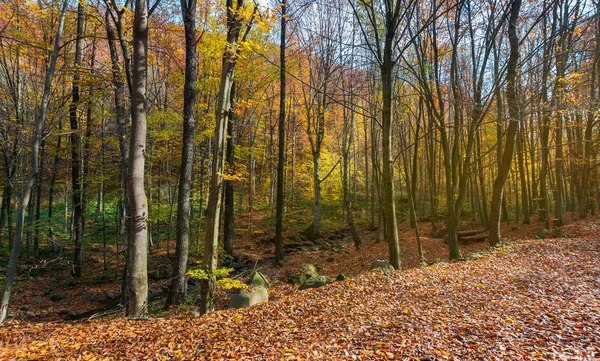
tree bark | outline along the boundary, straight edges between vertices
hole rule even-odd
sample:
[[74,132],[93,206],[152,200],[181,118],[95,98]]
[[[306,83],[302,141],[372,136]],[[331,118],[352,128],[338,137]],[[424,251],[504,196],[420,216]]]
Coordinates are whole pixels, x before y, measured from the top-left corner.
[[181,164],[180,168],[177,213],[177,237],[174,270],[174,275],[172,279],[169,295],[166,302],[166,307],[184,304],[186,299],[187,282],[186,277],[189,249],[190,227],[190,214],[191,210],[190,197],[192,181],[194,156],[195,106],[197,96],[196,83],[197,79],[196,38],[196,0],[181,0],[181,5],[185,35],[186,58],[184,90],[183,131]]
[[84,227],[82,194],[81,173],[81,137],[77,112],[80,100],[80,78],[79,73],[81,66],[82,49],[84,18],[84,6],[82,2],[78,2],[77,19],[77,35],[75,46],[74,72],[72,86],[72,100],[69,110],[69,115],[71,131],[71,163],[72,199],[73,214],[72,218],[74,233],[74,250],[72,275],[80,278],[83,265],[83,227]]
[[15,278],[18,259],[21,248],[24,225],[25,211],[29,203],[33,186],[38,169],[40,144],[42,139],[43,129],[47,114],[52,82],[60,49],[64,26],[64,22],[69,1],[65,0],[62,6],[58,22],[58,26],[54,40],[54,44],[48,67],[46,71],[43,92],[35,128],[32,136],[31,151],[31,159],[27,179],[22,192],[21,197],[17,211],[17,221],[11,254],[7,268],[6,278],[4,282],[2,297],[0,307],[0,324],[2,324],[7,320],[9,303]]
[[[207,279],[200,282],[200,290],[199,310],[202,315],[214,310],[214,297],[216,282],[213,272],[217,267],[218,255],[219,227],[223,179],[222,175],[225,161],[224,145],[230,107],[230,94],[234,79],[234,71],[237,58],[237,48],[243,20],[234,13],[244,7],[244,0],[237,0],[236,8],[233,8],[233,0],[227,0],[227,46],[224,51],[222,70],[216,108],[212,171],[209,192],[206,216],[207,217],[205,237],[204,253],[202,266],[207,275]],[[247,30],[249,31],[249,24]]]
[[381,67],[382,91],[383,102],[382,115],[382,142],[383,164],[383,206],[384,228],[384,239],[388,243],[390,264],[397,270],[401,269],[399,238],[396,217],[393,167],[392,150],[392,106],[393,74],[392,45],[394,38],[386,38],[383,63]]
[[287,5],[286,0],[281,0],[281,18],[280,41],[280,96],[278,128],[279,137],[278,142],[277,186],[276,217],[275,244],[275,262],[279,264],[283,263],[283,224],[284,202],[284,176],[285,154],[285,117],[286,89],[286,65],[285,61],[286,39],[286,17]]
[[130,143],[129,168],[127,184],[128,188],[130,211],[127,281],[128,302],[127,307],[127,317],[135,319],[144,319],[148,317],[147,249],[147,232],[148,208],[144,186],[145,155],[147,124],[146,103],[148,39],[148,0],[136,0],[133,27],[133,49],[131,105],[132,119]]
[[489,238],[491,246],[496,246],[501,240],[500,229],[502,200],[504,187],[510,171],[512,162],[515,145],[515,141],[519,127],[520,121],[520,116],[518,94],[517,77],[519,53],[519,40],[517,32],[518,21],[521,4],[521,0],[513,0],[511,6],[511,10],[508,33],[510,45],[510,52],[507,70],[507,100],[509,109],[510,119],[506,136],[506,142],[502,156],[502,160],[493,187],[489,227]]
[[[232,179],[227,179],[224,183],[224,201],[225,205],[224,216],[223,239],[224,250],[227,254],[232,255],[233,251],[234,223],[234,184]],[[226,171],[230,176],[234,174],[235,168],[235,155],[234,151],[235,141],[235,122],[236,122],[234,109],[235,87],[235,81],[230,92],[230,106],[228,118],[226,149]]]

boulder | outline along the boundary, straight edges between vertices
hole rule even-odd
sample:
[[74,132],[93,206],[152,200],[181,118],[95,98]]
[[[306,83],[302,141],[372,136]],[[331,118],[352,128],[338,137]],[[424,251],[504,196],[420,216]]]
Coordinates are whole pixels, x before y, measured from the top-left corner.
[[299,284],[301,283],[299,277],[300,276],[289,271],[287,273],[287,279],[289,283],[294,284]]
[[344,281],[348,279],[349,279],[346,275],[342,274],[340,274],[336,277],[336,281]]
[[326,276],[318,276],[307,280],[300,285],[299,289],[302,290],[312,288],[316,288],[324,286],[332,282],[331,278],[330,278]]
[[545,228],[543,228],[537,232],[536,236],[538,239],[542,239],[546,238],[547,234],[548,234],[548,230]]
[[50,299],[53,302],[57,302],[66,298],[66,295],[62,294],[55,294],[51,296]]
[[314,278],[319,276],[318,270],[316,266],[311,264],[303,264],[302,267],[302,272],[299,277],[300,284],[301,283],[303,283],[310,279]]
[[332,246],[333,245],[329,242],[327,242],[319,246],[318,250],[323,251],[331,250]]
[[239,294],[231,294],[229,308],[243,308],[268,301],[268,291],[264,286],[260,286],[251,287],[247,289],[242,289]]
[[270,287],[270,284],[266,277],[262,273],[254,271],[251,275],[247,282],[246,282],[248,285],[261,286],[267,289],[271,288]]
[[373,262],[370,267],[370,270],[374,270],[382,272],[385,274],[387,274],[395,269],[393,267],[389,262],[381,260],[376,260],[378,261]]

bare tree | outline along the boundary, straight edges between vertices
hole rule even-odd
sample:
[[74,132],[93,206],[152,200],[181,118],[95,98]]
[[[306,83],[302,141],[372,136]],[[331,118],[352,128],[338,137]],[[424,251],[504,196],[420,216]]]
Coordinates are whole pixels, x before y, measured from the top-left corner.
[[517,134],[521,120],[519,105],[518,91],[518,79],[519,39],[517,31],[518,22],[521,5],[521,0],[512,0],[511,5],[508,34],[510,45],[510,53],[507,70],[507,100],[510,118],[505,140],[506,141],[502,158],[498,173],[493,185],[493,189],[491,207],[489,222],[489,239],[491,247],[497,245],[501,239],[500,232],[501,210],[501,206],[505,184],[511,168]]

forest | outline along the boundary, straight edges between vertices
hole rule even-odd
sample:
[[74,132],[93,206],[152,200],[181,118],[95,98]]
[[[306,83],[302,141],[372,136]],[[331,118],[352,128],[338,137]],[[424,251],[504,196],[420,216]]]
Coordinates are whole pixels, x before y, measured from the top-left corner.
[[376,360],[552,359],[593,360],[600,357],[600,121],[600,0],[4,0],[0,4],[0,182],[2,198],[0,217],[0,359],[141,359]]

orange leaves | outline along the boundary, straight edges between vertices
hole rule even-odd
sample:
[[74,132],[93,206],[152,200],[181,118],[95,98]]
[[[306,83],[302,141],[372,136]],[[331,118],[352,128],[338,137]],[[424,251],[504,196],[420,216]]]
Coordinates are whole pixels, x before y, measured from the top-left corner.
[[496,250],[476,260],[393,273],[389,277],[376,273],[369,273],[322,288],[296,292],[265,304],[239,311],[227,310],[200,317],[193,317],[183,313],[171,318],[132,322],[124,319],[102,319],[86,322],[26,323],[14,320],[0,330],[0,359],[39,359],[58,358],[92,360],[119,359],[160,360],[204,359],[211,360],[427,360],[484,359],[488,360],[593,359],[600,355],[599,306],[597,284],[600,240],[566,240],[520,242],[507,249]]

